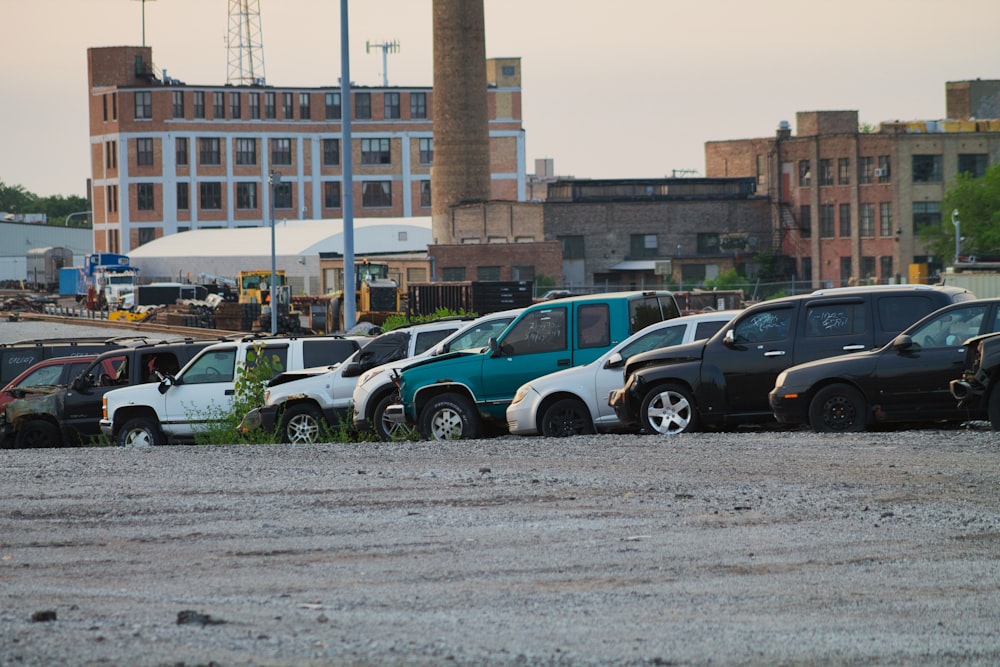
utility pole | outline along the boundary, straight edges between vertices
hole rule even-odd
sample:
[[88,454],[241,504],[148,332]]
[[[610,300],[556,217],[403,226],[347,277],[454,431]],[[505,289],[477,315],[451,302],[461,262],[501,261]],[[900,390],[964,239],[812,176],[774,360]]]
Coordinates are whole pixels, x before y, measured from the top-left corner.
[[145,47],[146,45],[146,35],[145,24],[146,26],[145,17],[145,5],[147,1],[154,1],[152,0],[137,0],[141,2],[142,26],[142,46]]

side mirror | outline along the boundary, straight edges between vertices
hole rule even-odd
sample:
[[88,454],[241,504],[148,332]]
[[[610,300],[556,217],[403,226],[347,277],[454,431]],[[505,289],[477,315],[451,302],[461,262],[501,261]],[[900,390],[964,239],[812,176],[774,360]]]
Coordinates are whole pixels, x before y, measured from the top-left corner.
[[441,342],[435,346],[429,356],[439,356],[448,352],[450,346],[446,343]]
[[501,348],[496,338],[491,336],[488,341],[489,348],[491,352],[491,356],[501,356]]
[[346,364],[342,372],[342,377],[357,377],[361,375],[364,371],[362,365],[356,362],[352,362],[347,364]]
[[621,367],[623,366],[625,361],[620,353],[616,352],[610,356],[604,365],[604,369],[611,369]]
[[900,334],[893,340],[892,345],[897,352],[903,352],[912,349],[915,345],[911,337],[906,334]]
[[89,374],[78,376],[72,383],[73,388],[78,391],[83,391],[93,386],[95,381],[93,374]]
[[176,385],[176,380],[172,375],[163,376],[159,383],[158,388],[159,393],[164,394],[168,391],[170,387]]
[[723,343],[728,346],[733,346],[736,344],[735,335],[735,329],[729,329],[725,334],[723,339]]

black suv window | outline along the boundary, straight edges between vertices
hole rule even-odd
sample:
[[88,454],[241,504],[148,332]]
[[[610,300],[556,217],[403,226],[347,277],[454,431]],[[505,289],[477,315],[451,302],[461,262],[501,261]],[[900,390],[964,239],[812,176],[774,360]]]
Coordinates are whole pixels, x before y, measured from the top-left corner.
[[736,343],[749,343],[775,341],[786,339],[789,334],[792,317],[795,311],[791,308],[782,308],[758,312],[741,320],[736,325],[734,332]]
[[808,305],[806,315],[806,337],[819,337],[860,334],[866,332],[866,317],[864,303],[836,303],[826,304]]
[[888,296],[877,299],[877,310],[881,329],[887,332],[898,333],[944,304],[934,305],[929,298],[919,295],[907,295],[905,296]]

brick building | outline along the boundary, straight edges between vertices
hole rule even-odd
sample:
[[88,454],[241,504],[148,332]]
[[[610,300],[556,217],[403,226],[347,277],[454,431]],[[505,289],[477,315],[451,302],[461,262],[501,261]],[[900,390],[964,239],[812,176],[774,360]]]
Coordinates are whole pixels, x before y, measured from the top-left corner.
[[[274,187],[274,216],[279,219],[343,218],[341,115],[348,108],[352,114],[353,197],[356,217],[406,217],[431,215],[431,171],[433,163],[433,90],[428,87],[353,87],[345,105],[339,87],[295,88],[265,86],[189,85],[155,71],[150,47],[88,48],[88,69],[94,250],[125,253],[153,239],[189,229],[262,226],[269,217],[272,203],[268,174],[279,171],[282,181]],[[522,124],[519,58],[488,60],[484,85],[488,101],[491,199],[517,201],[526,199],[525,136]]]
[[916,236],[921,226],[950,224],[951,212],[941,211],[941,199],[958,173],[967,172],[977,177],[1000,159],[1000,120],[986,120],[1000,118],[1000,81],[973,81],[946,83],[947,121],[882,122],[878,128],[859,128],[858,111],[816,111],[796,113],[796,131],[783,121],[774,137],[706,142],[706,174],[711,177],[754,177],[758,192],[768,194],[775,252],[787,259],[787,273],[816,287],[861,282],[923,281],[941,271],[953,258],[928,256]]

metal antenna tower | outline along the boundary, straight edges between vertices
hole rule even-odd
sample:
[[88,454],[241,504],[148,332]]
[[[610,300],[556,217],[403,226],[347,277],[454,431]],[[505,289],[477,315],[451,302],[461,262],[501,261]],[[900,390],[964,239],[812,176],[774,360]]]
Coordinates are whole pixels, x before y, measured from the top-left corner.
[[382,48],[382,61],[383,87],[388,87],[387,64],[387,57],[388,53],[395,53],[399,51],[400,45],[398,40],[394,40],[390,42],[372,43],[366,40],[366,53],[370,53],[372,48]]
[[259,0],[230,0],[228,14],[228,35],[227,39],[228,65],[227,84],[236,85],[263,85],[265,81],[265,70],[264,65]]
[[145,6],[146,2],[154,0],[137,0],[141,2],[142,10],[142,46],[145,47],[146,45],[146,25]]

